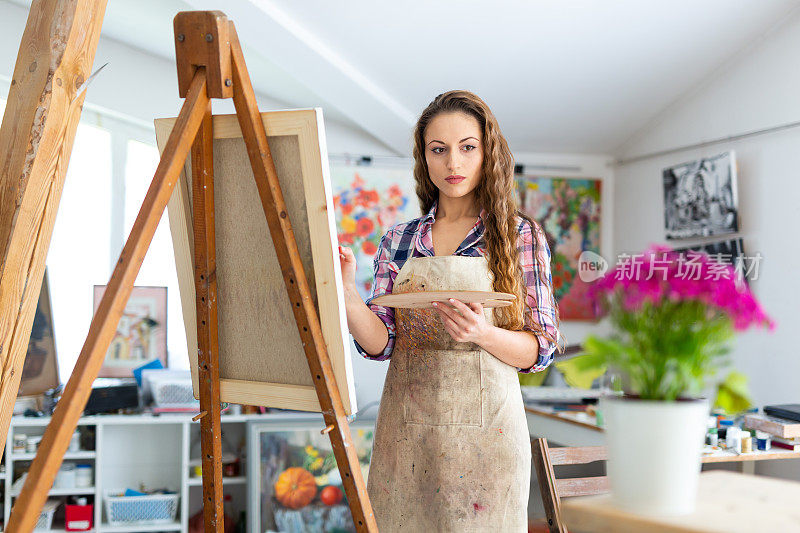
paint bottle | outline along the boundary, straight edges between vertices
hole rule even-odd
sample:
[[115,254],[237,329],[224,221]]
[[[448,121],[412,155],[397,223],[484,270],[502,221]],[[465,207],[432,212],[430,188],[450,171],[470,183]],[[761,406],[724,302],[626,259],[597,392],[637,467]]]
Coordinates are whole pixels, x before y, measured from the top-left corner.
[[732,426],[727,429],[726,434],[726,448],[730,450],[734,450],[738,453],[741,453],[741,431],[738,427]]
[[756,445],[758,450],[762,451],[766,451],[770,450],[771,446],[771,438],[769,433],[760,430],[756,430]]
[[18,453],[25,453],[27,445],[27,435],[23,434],[15,434],[13,438],[13,452]]
[[71,437],[68,449],[71,452],[76,452],[80,451],[80,433],[77,429]]
[[36,453],[39,445],[43,437],[42,435],[33,435],[27,437],[26,448],[27,453]]
[[711,446],[718,446],[718,430],[716,427],[708,428],[707,437],[707,443]]
[[728,419],[722,419],[719,423],[718,433],[719,439],[727,439],[727,430],[733,426],[733,421]]
[[752,438],[749,432],[744,432],[741,437],[741,453],[752,453]]

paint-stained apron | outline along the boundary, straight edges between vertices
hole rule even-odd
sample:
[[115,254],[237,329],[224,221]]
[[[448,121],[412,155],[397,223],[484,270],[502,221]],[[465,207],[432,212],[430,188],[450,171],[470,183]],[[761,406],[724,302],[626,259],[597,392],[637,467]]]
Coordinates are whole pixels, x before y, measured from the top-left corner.
[[[516,368],[501,361],[474,343],[455,342],[445,329],[435,309],[395,309],[396,337],[379,409],[367,486],[380,532],[470,532],[475,531],[526,532],[531,462],[530,440]],[[396,277],[392,293],[446,290],[492,290],[492,277],[486,257],[451,256],[408,258]],[[483,309],[487,322],[494,324],[492,309]]]

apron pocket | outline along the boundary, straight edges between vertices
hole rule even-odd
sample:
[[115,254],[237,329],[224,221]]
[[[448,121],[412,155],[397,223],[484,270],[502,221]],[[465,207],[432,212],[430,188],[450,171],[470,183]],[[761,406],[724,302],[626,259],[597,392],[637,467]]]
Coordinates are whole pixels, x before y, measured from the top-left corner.
[[404,422],[438,426],[452,425],[467,426],[482,426],[481,369],[481,351],[449,350],[438,350],[426,349],[410,351],[405,354],[406,369],[405,367],[406,385],[404,393],[403,410]]

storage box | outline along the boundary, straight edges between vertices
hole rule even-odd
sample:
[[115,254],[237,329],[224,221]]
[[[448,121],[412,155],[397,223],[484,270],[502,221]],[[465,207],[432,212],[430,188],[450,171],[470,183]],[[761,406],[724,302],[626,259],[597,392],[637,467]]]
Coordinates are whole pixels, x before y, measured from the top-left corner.
[[93,504],[83,505],[73,505],[67,504],[65,507],[65,529],[68,531],[87,531],[92,529],[93,525]]
[[124,496],[124,490],[106,490],[104,500],[107,517],[110,525],[115,526],[123,526],[135,523],[139,524],[154,523],[175,522],[180,494],[159,494],[136,496]]
[[56,510],[60,504],[60,501],[56,500],[47,500],[43,507],[39,518],[33,530],[50,530],[52,527],[53,518]]
[[188,408],[199,409],[199,401],[194,397],[190,371],[159,369],[146,369],[142,371],[143,393],[144,400],[151,399],[155,408]]

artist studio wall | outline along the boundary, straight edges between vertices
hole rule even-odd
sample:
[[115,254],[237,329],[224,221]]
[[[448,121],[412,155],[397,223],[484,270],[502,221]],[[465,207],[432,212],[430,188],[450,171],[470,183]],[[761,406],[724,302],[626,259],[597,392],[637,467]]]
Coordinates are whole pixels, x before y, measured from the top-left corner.
[[[93,146],[97,152],[107,151],[98,156],[106,177],[98,194],[110,199],[108,212],[95,212],[98,221],[109,220],[108,227],[96,223],[86,226],[103,234],[82,232],[84,245],[100,258],[84,254],[82,260],[98,272],[87,273],[86,307],[91,307],[91,284],[105,284],[121,249],[153,173],[157,159],[152,124],[153,118],[174,116],[181,103],[177,95],[175,66],[172,60],[150,54],[101,35],[95,65],[109,64],[92,84],[87,94],[81,129],[102,142]],[[604,256],[610,255],[613,242],[613,169],[607,166],[609,156],[586,154],[558,154],[536,153],[531,146],[527,151],[514,150],[516,161],[540,176],[589,177],[603,179],[602,231],[601,244]],[[138,283],[169,286],[168,331],[169,363],[176,368],[186,368],[188,363],[169,233],[166,218],[158,229]],[[0,3],[0,94],[6,95],[28,9],[8,2]],[[333,114],[326,109],[325,126],[329,153],[380,156],[394,155],[390,149],[359,129],[330,118]],[[68,376],[85,338],[92,313],[59,313],[56,309],[54,318],[62,381]],[[352,348],[358,406],[363,407],[379,400],[388,363],[368,361],[359,356]],[[567,322],[562,327],[569,343],[580,342],[584,335],[599,326],[589,322]],[[80,297],[80,287],[73,287],[74,294],[59,296],[59,286],[52,285],[54,307],[67,306]],[[261,110],[286,108],[285,104],[263,95],[258,95]],[[229,102],[214,102],[214,113],[228,113],[234,111]],[[72,242],[69,237],[58,238],[58,222],[52,246],[56,250],[62,240]],[[69,181],[78,197],[82,189],[71,173]],[[409,128],[408,146],[392,147],[410,154],[411,132]],[[324,101],[309,101],[309,106],[325,106]],[[79,171],[76,157],[70,169],[73,173]],[[67,208],[68,197],[66,189],[62,207]]]
[[[756,405],[775,403],[796,403],[798,399],[800,369],[797,303],[800,299],[800,250],[795,239],[800,226],[797,217],[797,203],[800,196],[800,183],[796,178],[800,162],[800,127],[736,141],[673,154],[621,166],[616,169],[615,247],[617,252],[639,250],[651,242],[664,242],[661,169],[673,164],[734,149],[737,155],[740,226],[746,255],[760,252],[763,257],[758,279],[752,283],[753,290],[766,310],[778,323],[773,334],[763,331],[741,334],[735,342],[734,359],[736,367],[747,374]],[[796,68],[800,39],[800,17],[795,16],[786,20],[662,114],[618,154],[624,158],[793,122],[800,120],[800,73]],[[773,465],[758,465],[758,471],[800,480],[800,461],[782,461]]]

